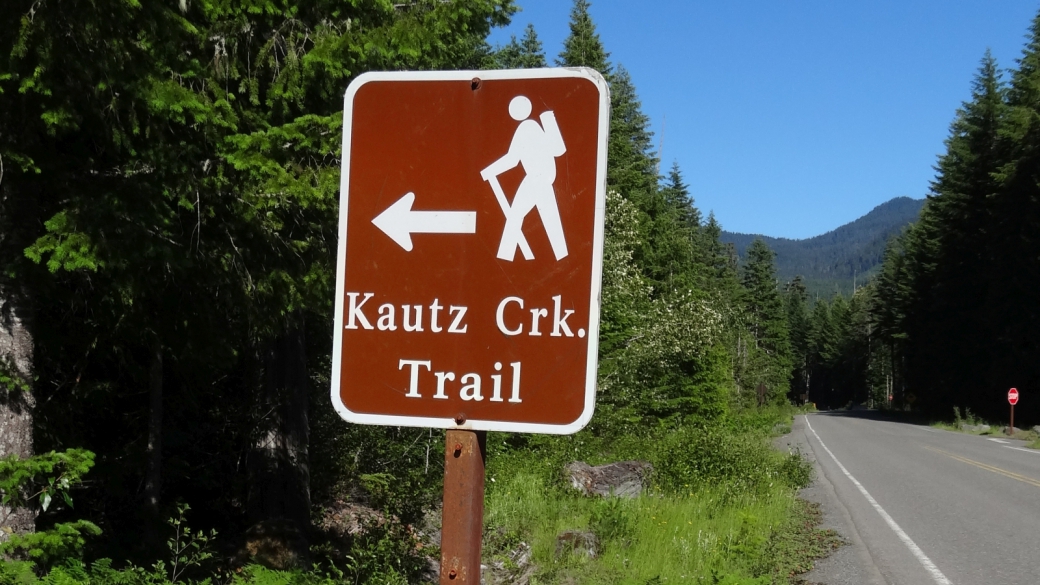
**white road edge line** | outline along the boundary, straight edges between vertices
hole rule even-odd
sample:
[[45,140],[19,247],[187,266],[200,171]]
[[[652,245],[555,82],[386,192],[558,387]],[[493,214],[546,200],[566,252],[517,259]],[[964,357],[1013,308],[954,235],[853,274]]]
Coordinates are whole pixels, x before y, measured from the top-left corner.
[[987,440],[994,442],[1002,444],[1006,444],[1009,442],[1004,440],[996,438],[990,438]]
[[1030,449],[1006,445],[1003,447],[1007,448],[1021,451],[1029,453],[1036,455],[1040,455],[1040,451],[1034,449]]
[[923,566],[937,584],[942,585],[954,585],[924,553],[867,491],[848,471],[824,443],[820,437],[812,427],[806,415],[806,425],[823,448],[844,474],[853,483],[872,506]]

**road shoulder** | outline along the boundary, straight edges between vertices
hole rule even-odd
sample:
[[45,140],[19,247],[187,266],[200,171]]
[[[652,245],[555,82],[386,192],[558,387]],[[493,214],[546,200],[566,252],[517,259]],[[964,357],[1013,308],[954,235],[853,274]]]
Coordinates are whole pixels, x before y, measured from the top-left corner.
[[814,569],[799,578],[807,585],[883,585],[887,583],[873,562],[865,545],[859,535],[848,511],[839,499],[829,478],[819,463],[807,436],[805,416],[797,416],[793,421],[791,433],[775,438],[774,446],[781,451],[799,453],[813,465],[814,478],[811,484],[799,492],[800,498],[819,505],[822,513],[820,528],[834,530],[847,543],[827,557],[816,562]]

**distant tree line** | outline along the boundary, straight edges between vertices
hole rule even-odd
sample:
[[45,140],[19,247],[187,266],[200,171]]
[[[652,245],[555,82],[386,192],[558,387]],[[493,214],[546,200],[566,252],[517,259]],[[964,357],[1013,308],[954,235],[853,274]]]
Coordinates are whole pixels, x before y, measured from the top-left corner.
[[837,293],[848,295],[875,277],[882,265],[887,242],[893,237],[900,234],[907,225],[917,220],[924,201],[905,197],[897,197],[878,206],[862,217],[821,235],[799,240],[738,233],[723,232],[722,241],[734,243],[738,256],[744,257],[747,248],[754,239],[760,238],[777,254],[776,265],[778,276],[786,282],[799,275],[810,297],[829,299]]

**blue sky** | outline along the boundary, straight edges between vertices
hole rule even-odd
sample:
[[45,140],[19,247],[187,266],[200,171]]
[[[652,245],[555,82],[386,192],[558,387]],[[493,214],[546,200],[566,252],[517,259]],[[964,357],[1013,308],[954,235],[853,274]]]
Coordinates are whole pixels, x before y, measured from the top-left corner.
[[[678,161],[698,207],[706,214],[713,210],[725,230],[794,238],[812,237],[855,219],[895,196],[925,197],[956,109],[970,94],[970,82],[987,47],[1004,69],[1013,67],[1023,48],[1027,30],[1040,5],[1034,0],[933,0],[852,2],[811,0],[708,2],[684,0],[593,0],[591,12],[612,62],[628,68],[655,133],[655,143],[663,137],[662,172]],[[517,0],[521,8],[510,27],[493,32],[491,44],[508,42],[510,34],[521,36],[526,25],[533,22],[551,62],[558,53],[568,32],[570,0]]]

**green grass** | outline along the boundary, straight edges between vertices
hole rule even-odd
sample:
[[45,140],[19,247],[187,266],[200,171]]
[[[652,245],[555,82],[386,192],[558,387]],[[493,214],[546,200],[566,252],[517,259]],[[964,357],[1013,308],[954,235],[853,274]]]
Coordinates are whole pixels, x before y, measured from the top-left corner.
[[[800,458],[779,453],[767,447],[765,429],[776,428],[771,420],[723,430],[680,428],[651,441],[626,444],[624,458],[641,458],[654,462],[655,470],[651,490],[636,499],[585,497],[563,482],[560,462],[573,457],[598,462],[576,442],[538,452],[503,453],[490,471],[485,511],[485,561],[513,567],[518,575],[531,567],[516,567],[509,555],[524,543],[530,547],[534,584],[627,584],[694,583],[749,585],[790,583],[793,576],[811,569],[814,560],[825,556],[841,542],[833,532],[817,530],[819,510],[795,496],[798,487],[809,481],[809,467]],[[568,530],[593,532],[599,539],[599,554],[591,559],[579,552],[557,551],[557,535]]]
[[1037,448],[1036,446],[1040,441],[1040,434],[1032,430],[1017,430],[1011,438],[1027,441],[1027,447]]
[[[789,577],[811,569],[813,560],[825,555],[840,543],[834,533],[816,530],[818,511],[795,497],[790,489],[778,484],[758,494],[730,498],[723,489],[713,488],[693,491],[681,496],[645,495],[635,499],[594,499],[568,493],[563,489],[549,485],[536,474],[522,472],[502,482],[487,500],[485,520],[489,537],[487,556],[506,561],[508,552],[522,540],[532,548],[532,560],[538,568],[532,584],[565,583],[577,576],[586,584],[705,583],[750,584],[787,583]],[[592,531],[600,537],[600,554],[592,560],[580,553],[557,552],[557,535],[566,530]]]
[[[977,431],[961,429],[959,425],[954,423],[940,421],[931,423],[930,426],[934,428],[938,428],[950,431],[979,436],[994,436],[1007,437],[1007,434],[1001,432],[1003,425],[998,424],[982,423],[985,424],[990,424],[990,430],[982,431]],[[1035,449],[1040,449],[1040,434],[1032,430],[1016,430],[1016,432],[1008,438],[1026,441],[1025,447]]]
[[945,421],[933,421],[928,425],[932,427],[949,431],[982,436],[987,435],[992,435],[999,431],[999,425],[990,425],[991,429],[987,431],[972,431],[963,429],[960,427],[960,423]]
[[[961,411],[958,407],[954,407],[954,420],[932,422],[930,426],[950,431],[981,436],[997,435],[1007,436],[1001,433],[1001,429],[1007,426],[1005,422],[994,423],[984,420],[973,414],[968,408]],[[1033,430],[1023,430],[1017,429],[1010,438],[1026,441],[1029,448],[1040,449],[1040,434]],[[990,430],[979,431],[962,429],[962,424],[977,426],[985,424],[990,426]]]

